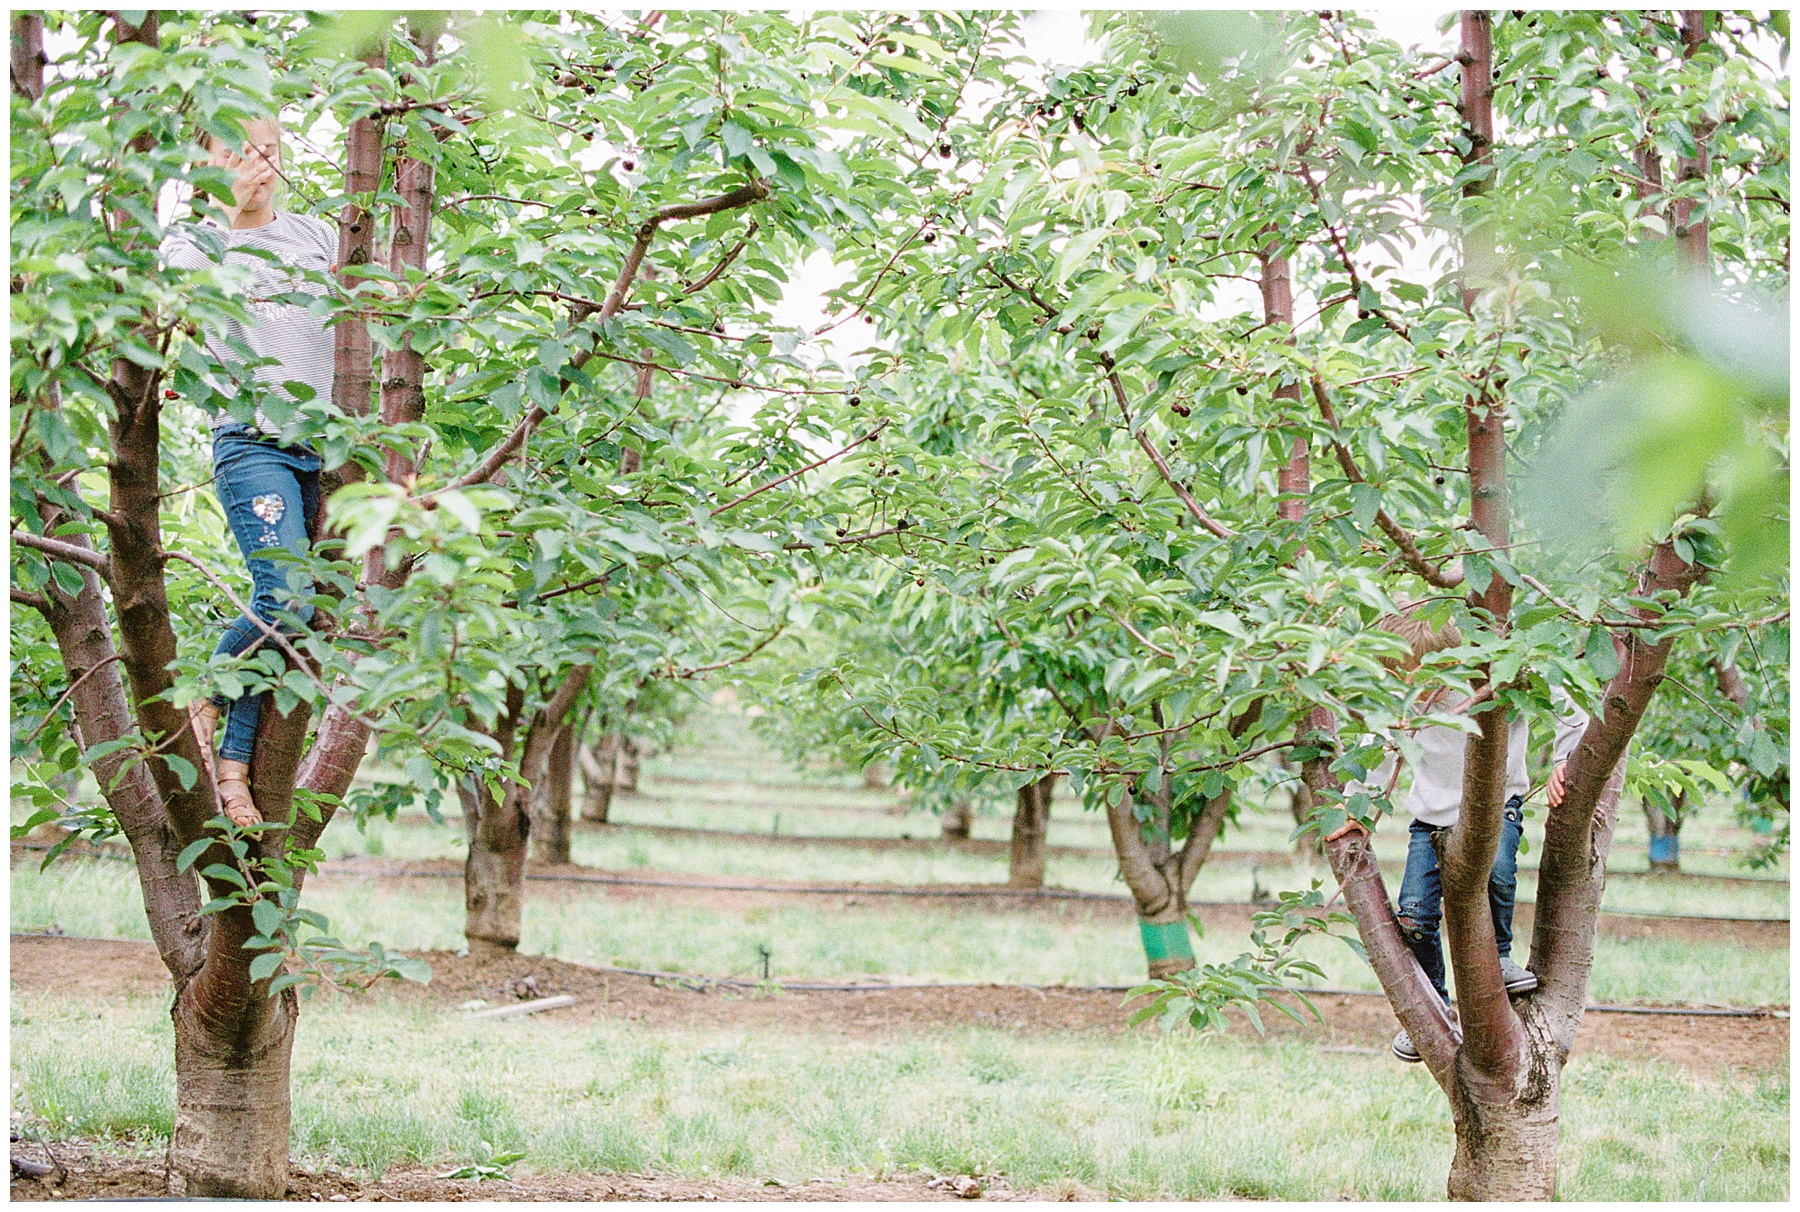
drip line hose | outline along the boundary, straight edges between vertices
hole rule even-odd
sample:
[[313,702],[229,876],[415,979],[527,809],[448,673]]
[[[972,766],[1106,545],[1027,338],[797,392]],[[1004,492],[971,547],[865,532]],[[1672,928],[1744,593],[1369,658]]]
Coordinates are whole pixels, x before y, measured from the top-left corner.
[[[937,889],[887,885],[780,885],[648,879],[604,874],[527,872],[526,880],[688,890],[918,898],[983,898],[1006,897],[1030,900],[1059,900],[1130,905],[1132,899],[1128,895],[1055,888],[1020,889],[999,885],[990,887]],[[1789,918],[1678,914],[1643,910],[1601,909],[1602,916],[1658,920],[1711,922],[1731,924],[1787,924]],[[401,869],[365,872],[344,871],[322,865],[320,875],[368,876],[399,879],[436,878],[462,878],[462,872]],[[1189,901],[1190,908],[1245,908],[1246,901]],[[131,862],[130,856],[96,850],[69,857]],[[14,843],[24,850],[43,851],[50,847],[32,843]],[[1518,906],[1535,906],[1534,900],[1519,900]]]
[[[862,837],[842,835],[790,834],[779,835],[685,826],[610,822],[593,828],[633,829],[660,836],[689,836],[739,842],[773,842],[784,845],[819,845],[849,847],[947,848],[953,851],[970,845],[928,838],[888,837]],[[1287,852],[1214,850],[1208,863],[1223,867],[1289,862],[1293,856]],[[1683,872],[1682,878],[1740,884],[1786,885],[1787,879],[1740,875]],[[1046,853],[1055,857],[1111,857],[1112,851],[1102,847],[1046,845]],[[1608,878],[1644,878],[1663,874],[1646,870],[1608,869]],[[1004,853],[1009,843],[1000,840],[974,839],[977,846],[995,853]],[[1397,868],[1403,865],[1403,859],[1382,860],[1381,866]],[[1519,865],[1519,873],[1538,873],[1537,865]]]
[[[1137,985],[1042,985],[1026,983],[930,981],[883,984],[828,982],[774,981],[766,982],[610,966],[575,964],[570,961],[557,961],[591,971],[670,982],[697,992],[708,987],[752,989],[767,988],[779,991],[865,993],[904,992],[912,990],[985,989],[1030,991],[1042,994],[1067,993],[1126,993]],[[1704,1007],[1692,1008],[1606,1004],[1589,1004],[1584,1008],[1590,1012],[1636,1015],[1788,1019],[1790,1010],[1778,1007]],[[1259,986],[1265,992],[1295,992],[1313,996],[1386,998],[1381,991],[1330,987]],[[12,938],[49,938],[116,943],[145,943],[141,940],[42,932],[12,932]],[[520,955],[519,959],[557,958]]]

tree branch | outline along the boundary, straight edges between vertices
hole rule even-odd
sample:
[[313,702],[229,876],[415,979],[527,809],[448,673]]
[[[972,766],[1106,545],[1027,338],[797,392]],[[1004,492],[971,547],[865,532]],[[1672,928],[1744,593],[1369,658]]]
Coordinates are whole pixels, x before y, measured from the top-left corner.
[[1191,516],[1205,529],[1220,539],[1234,538],[1236,533],[1211,517],[1198,503],[1184,485],[1175,478],[1166,460],[1145,433],[1132,423],[1127,396],[1110,356],[1102,355],[1102,362],[1107,371],[1107,379],[1134,438],[1149,457],[1162,479],[1181,501]]
[[15,529],[11,531],[12,541],[24,547],[38,551],[48,556],[92,569],[110,582],[112,578],[112,568],[110,560],[104,555],[92,549],[37,535],[30,532]]
[[[1386,534],[1409,569],[1434,587],[1453,588],[1461,584],[1463,577],[1460,568],[1453,573],[1446,573],[1424,557],[1412,535],[1397,523],[1385,509],[1378,509],[1375,519],[1378,527]],[[1367,482],[1353,456],[1341,439],[1341,429],[1322,380],[1315,372],[1311,377],[1312,391],[1323,418],[1331,428],[1331,443],[1339,464],[1347,479],[1354,483]]]
[[[616,316],[622,307],[660,225],[669,221],[706,216],[751,205],[770,196],[768,186],[758,179],[724,194],[693,202],[670,204],[659,209],[640,227],[622,268],[595,318],[602,325]],[[448,487],[459,489],[486,482],[518,451],[533,430],[550,413],[540,405],[534,405],[512,431],[472,471],[452,482]],[[571,358],[570,366],[578,371],[597,350],[597,345]],[[589,314],[578,307],[572,317],[575,324],[584,322]]]

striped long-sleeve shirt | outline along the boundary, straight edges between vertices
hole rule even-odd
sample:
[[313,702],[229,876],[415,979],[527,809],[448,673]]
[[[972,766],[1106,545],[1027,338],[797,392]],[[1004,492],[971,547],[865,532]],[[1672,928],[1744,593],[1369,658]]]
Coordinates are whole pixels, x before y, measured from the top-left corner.
[[[208,350],[228,366],[237,362],[226,341],[236,338],[261,357],[275,359],[273,364],[255,367],[254,378],[263,389],[290,401],[294,396],[281,385],[294,380],[312,388],[314,401],[330,400],[334,375],[334,340],[321,317],[296,304],[275,301],[275,296],[292,293],[324,294],[324,285],[285,271],[282,267],[329,272],[336,257],[337,233],[329,223],[307,216],[278,211],[270,223],[254,228],[226,230],[207,224],[226,246],[225,263],[248,268],[255,282],[247,307],[254,320],[249,326],[233,321],[220,330],[209,325],[205,333]],[[161,250],[164,261],[175,268],[202,269],[215,263],[191,233],[177,230],[165,237]],[[259,405],[256,414],[257,429],[272,437],[282,428],[267,417]],[[272,252],[280,264],[246,252],[245,248]],[[233,420],[222,412],[212,421],[215,429]],[[221,392],[232,393],[229,384],[214,384]]]

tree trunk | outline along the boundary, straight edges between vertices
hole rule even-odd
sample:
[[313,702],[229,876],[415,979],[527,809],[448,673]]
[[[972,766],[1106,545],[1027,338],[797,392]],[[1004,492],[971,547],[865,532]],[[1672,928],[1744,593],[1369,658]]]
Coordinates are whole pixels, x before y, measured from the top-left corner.
[[953,799],[950,805],[942,814],[942,838],[948,841],[967,841],[971,835],[971,803],[966,799]]
[[878,760],[869,762],[861,771],[862,786],[865,791],[883,791],[888,789],[890,784],[889,776],[884,763]]
[[521,936],[524,870],[530,826],[528,814],[519,810],[512,794],[497,802],[486,784],[471,776],[458,783],[469,849],[465,865],[465,936],[471,956],[506,954],[516,950]]
[[1678,874],[1680,869],[1679,860],[1680,831],[1688,796],[1682,792],[1677,795],[1674,805],[1675,813],[1673,817],[1663,811],[1647,797],[1642,802],[1649,834],[1649,868],[1652,873]]
[[297,998],[292,987],[268,998],[266,981],[228,991],[216,988],[224,982],[201,979],[184,986],[173,1007],[177,1104],[175,1125],[168,1149],[168,1186],[171,1194],[191,1198],[280,1199],[288,1190],[290,1130],[290,1061],[298,1015]]
[[[1296,779],[1289,788],[1289,808],[1296,827],[1304,826],[1312,814],[1314,802],[1311,790],[1303,779]],[[1293,844],[1296,857],[1303,859],[1317,859],[1323,857],[1324,849],[1319,831],[1315,830],[1304,835]],[[1288,765],[1283,758],[1283,766]]]
[[596,747],[584,743],[578,746],[578,754],[583,773],[585,791],[582,815],[584,821],[607,823],[614,789],[617,755],[615,734],[607,733]]
[[12,25],[11,79],[14,90],[34,101],[42,97],[44,89],[44,68],[46,60],[43,47],[43,19],[41,13],[19,13],[14,15]]
[[638,792],[641,746],[637,739],[621,733],[618,738],[618,764],[615,785],[618,790],[631,794]]
[[[1043,887],[1046,867],[1046,839],[1054,787],[1059,776],[1052,772],[1034,782],[1023,785],[1016,791],[1016,807],[1011,834],[1011,853],[1008,884],[1015,888],[1038,889]],[[966,811],[963,836],[967,836]]]
[[471,955],[509,954],[520,942],[525,862],[532,823],[530,808],[532,789],[549,783],[552,749],[586,683],[591,665],[569,667],[544,705],[531,716],[521,738],[519,724],[524,715],[525,693],[518,685],[508,685],[505,711],[496,720],[492,734],[504,756],[513,756],[516,744],[523,747],[518,759],[519,778],[506,781],[498,801],[487,783],[473,775],[458,783],[469,849],[465,865],[465,936]]
[[1534,1083],[1529,1097],[1493,1102],[1482,1101],[1463,1087],[1461,1099],[1454,1099],[1456,1145],[1446,1188],[1449,1199],[1468,1201],[1549,1201],[1556,1196],[1561,1065],[1551,1057],[1536,1055],[1530,1073]]
[[574,727],[566,720],[556,731],[550,750],[547,776],[533,796],[533,817],[534,855],[539,862],[554,864],[570,863],[570,826],[574,757]]

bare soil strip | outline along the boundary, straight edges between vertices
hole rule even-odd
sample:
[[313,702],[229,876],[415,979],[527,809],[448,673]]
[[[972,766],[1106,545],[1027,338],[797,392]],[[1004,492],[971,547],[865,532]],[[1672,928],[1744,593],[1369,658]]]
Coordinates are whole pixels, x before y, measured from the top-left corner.
[[[573,995],[577,1004],[532,1018],[575,1026],[601,1021],[628,1022],[663,1030],[721,1029],[787,1033],[812,1031],[868,1038],[889,1038],[909,1032],[985,1026],[1027,1033],[1070,1031],[1122,1034],[1127,1030],[1119,993],[1014,986],[894,987],[842,992],[736,990],[619,975],[543,956],[516,955],[493,960],[433,951],[422,955],[434,969],[430,985],[386,984],[364,995],[332,995],[452,1009],[478,999],[494,1006],[516,1001],[529,976],[529,997]],[[1587,1014],[1575,1050],[1631,1060],[1660,1060],[1702,1078],[1714,1078],[1727,1069],[1784,1070],[1788,1063],[1789,1020],[1781,1016],[1705,1018],[1682,1015],[1636,1016]],[[10,939],[14,991],[100,999],[166,993],[170,979],[149,942],[14,936]],[[1313,998],[1326,1023],[1303,1028],[1271,1013],[1264,1016],[1270,1041],[1311,1042],[1323,1048],[1383,1055],[1398,1025],[1386,1001],[1378,997],[1328,995]],[[1252,1043],[1259,1038],[1252,1028],[1233,1015],[1232,1036]]]

